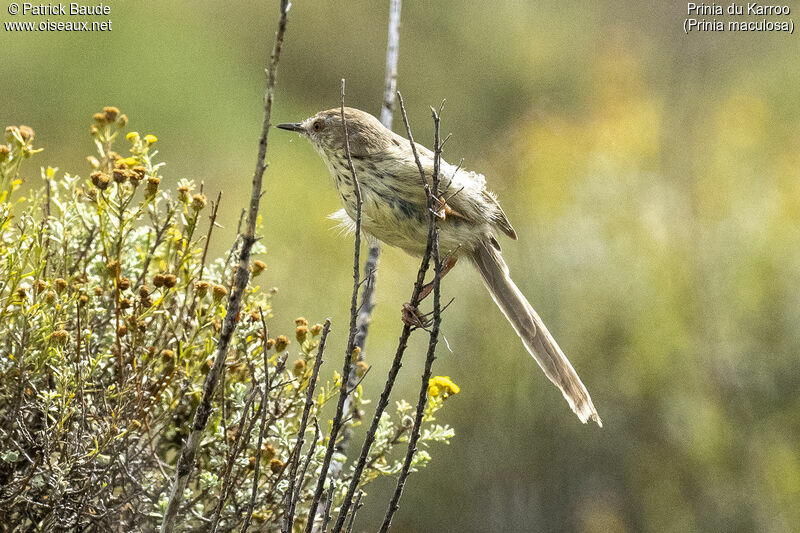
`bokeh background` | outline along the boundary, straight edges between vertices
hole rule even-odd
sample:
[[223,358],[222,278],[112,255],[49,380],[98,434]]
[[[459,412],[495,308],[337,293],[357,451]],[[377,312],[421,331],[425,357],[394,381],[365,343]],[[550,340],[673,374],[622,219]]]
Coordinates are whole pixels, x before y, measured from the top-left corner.
[[[432,465],[411,477],[395,526],[396,531],[797,531],[800,523],[800,107],[800,40],[788,34],[682,34],[685,2],[442,1],[405,3],[402,14],[399,81],[417,139],[430,144],[432,129],[428,108],[447,98],[442,130],[453,133],[444,157],[486,174],[521,238],[503,243],[513,276],[541,314],[583,378],[606,425],[603,429],[581,425],[523,348],[470,269],[464,265],[445,279],[444,293],[456,301],[447,311],[443,330],[453,352],[442,349],[433,371],[452,377],[463,389],[440,414],[457,432],[451,446],[432,449]],[[220,3],[204,0],[113,2],[111,33],[1,33],[0,125],[25,123],[36,129],[40,163],[87,175],[90,116],[104,105],[116,105],[131,117],[131,129],[156,134],[167,183],[186,177],[204,183],[207,194],[223,189],[222,224],[211,251],[221,253],[232,243],[236,220],[248,194],[262,115],[263,73],[277,22],[277,1]],[[332,355],[345,346],[351,275],[352,239],[339,235],[325,215],[340,208],[326,169],[308,144],[294,134],[271,130],[263,214],[268,270],[264,286],[275,286],[273,330],[291,332],[298,314],[315,321],[333,317]],[[349,104],[378,114],[382,92],[388,1],[297,1],[293,7],[281,60],[273,122],[295,121],[339,103],[339,78],[347,78]],[[417,261],[389,248],[383,253],[367,357],[374,367],[364,385],[376,397],[400,329],[399,306],[408,299]],[[421,334],[411,344],[395,398],[413,397],[418,386],[425,341]],[[375,484],[358,522],[371,531],[395,482]]]

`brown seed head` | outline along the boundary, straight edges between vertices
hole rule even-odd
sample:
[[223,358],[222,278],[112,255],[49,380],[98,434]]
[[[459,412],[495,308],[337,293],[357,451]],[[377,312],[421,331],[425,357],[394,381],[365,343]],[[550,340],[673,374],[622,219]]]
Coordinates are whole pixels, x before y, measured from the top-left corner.
[[266,270],[267,266],[266,263],[260,260],[255,260],[251,266],[250,270],[254,277],[257,276]]
[[215,302],[221,301],[224,296],[228,293],[227,289],[223,286],[218,284],[214,284],[212,288],[212,295]]
[[110,179],[108,175],[100,171],[95,171],[90,175],[91,181],[99,190],[106,190],[110,183]]
[[119,109],[115,107],[111,106],[107,106],[103,108],[104,113],[104,117],[107,122],[114,122],[118,118],[119,114]]
[[290,343],[289,339],[285,335],[281,335],[276,338],[275,343],[275,347],[277,352],[282,352],[287,348]]
[[277,458],[274,458],[270,460],[270,469],[273,474],[277,474],[281,472],[284,466],[284,463]]

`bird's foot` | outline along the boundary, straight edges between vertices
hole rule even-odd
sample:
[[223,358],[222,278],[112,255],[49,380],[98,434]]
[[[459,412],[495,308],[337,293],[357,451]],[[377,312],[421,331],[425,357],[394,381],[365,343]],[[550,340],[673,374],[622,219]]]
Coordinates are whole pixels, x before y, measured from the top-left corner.
[[425,316],[418,308],[411,305],[411,304],[407,302],[403,304],[401,312],[401,319],[406,326],[417,328],[426,328],[430,323],[430,319]]
[[435,199],[435,204],[433,210],[433,214],[441,220],[444,221],[448,216],[452,216],[461,218],[466,220],[466,217],[464,215],[453,209],[447,204],[447,200],[444,196],[440,195],[438,199]]

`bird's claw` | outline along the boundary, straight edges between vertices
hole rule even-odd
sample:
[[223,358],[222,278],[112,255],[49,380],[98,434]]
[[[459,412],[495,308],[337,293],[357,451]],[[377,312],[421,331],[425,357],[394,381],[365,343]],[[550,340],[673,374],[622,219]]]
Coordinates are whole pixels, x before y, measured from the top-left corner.
[[430,320],[417,308],[407,302],[403,304],[401,312],[401,319],[405,325],[410,327],[425,328],[430,324]]

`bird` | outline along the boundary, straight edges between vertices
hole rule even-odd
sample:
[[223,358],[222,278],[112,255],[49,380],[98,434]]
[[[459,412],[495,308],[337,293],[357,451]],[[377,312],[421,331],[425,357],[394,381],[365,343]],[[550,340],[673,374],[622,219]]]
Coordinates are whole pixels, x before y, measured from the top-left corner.
[[[423,256],[427,245],[429,224],[429,204],[410,141],[392,131],[371,114],[354,108],[344,107],[322,111],[300,122],[277,124],[278,128],[298,133],[308,139],[327,167],[344,208],[330,216],[346,229],[355,230],[358,207],[354,180],[350,172],[346,148],[347,141],[361,196],[361,229],[366,236],[402,250],[414,256]],[[511,278],[496,235],[500,233],[517,240],[517,234],[494,194],[488,190],[484,175],[448,163],[442,159],[440,163],[440,198],[444,218],[439,227],[439,247],[451,268],[457,258],[466,258],[476,268],[493,299],[521,339],[525,347],[547,376],[560,390],[573,411],[584,424],[591,420],[602,428],[602,422],[587,390],[571,364],[535,310]],[[429,185],[432,179],[435,154],[430,150],[415,142],[416,150]]]

